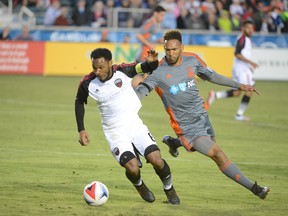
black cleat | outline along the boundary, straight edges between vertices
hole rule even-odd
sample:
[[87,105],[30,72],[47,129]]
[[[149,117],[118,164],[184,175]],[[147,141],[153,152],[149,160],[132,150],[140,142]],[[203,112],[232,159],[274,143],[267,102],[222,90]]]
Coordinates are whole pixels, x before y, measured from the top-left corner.
[[143,199],[146,201],[151,203],[155,201],[155,197],[154,195],[147,187],[144,183],[143,181],[142,184],[140,186],[136,186],[134,185],[138,192],[142,198]]
[[179,153],[178,149],[177,148],[176,146],[175,148],[174,139],[174,138],[170,136],[166,135],[165,135],[162,140],[162,142],[166,144],[169,148],[169,153],[174,157],[178,157]]
[[164,191],[166,195],[168,200],[167,201],[169,204],[174,205],[180,205],[180,200],[176,193],[176,192],[173,186],[170,189],[166,190],[164,188]]
[[257,196],[262,199],[265,199],[267,196],[270,190],[268,187],[262,187],[256,184],[258,183],[256,181],[255,184],[253,186],[251,190],[253,194]]

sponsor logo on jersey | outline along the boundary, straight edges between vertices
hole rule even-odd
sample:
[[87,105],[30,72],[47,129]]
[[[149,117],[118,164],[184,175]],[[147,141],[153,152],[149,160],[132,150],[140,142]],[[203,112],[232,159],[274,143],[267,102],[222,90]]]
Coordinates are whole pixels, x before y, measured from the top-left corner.
[[174,85],[170,86],[169,91],[172,95],[177,95],[179,92],[180,91],[184,92],[188,89],[186,88],[191,88],[196,85],[196,83],[194,79],[187,82],[188,83],[184,82],[177,84],[179,85]]
[[123,83],[121,78],[117,78],[114,82],[114,83],[117,87],[121,88]]

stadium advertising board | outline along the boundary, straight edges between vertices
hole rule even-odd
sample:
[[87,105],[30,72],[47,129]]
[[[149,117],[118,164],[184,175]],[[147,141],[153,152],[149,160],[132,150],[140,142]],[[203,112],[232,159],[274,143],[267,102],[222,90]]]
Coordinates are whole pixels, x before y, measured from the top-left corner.
[[254,48],[252,51],[253,58],[254,60],[259,66],[254,72],[254,78],[257,80],[288,80],[288,74],[287,70],[288,66],[288,50],[286,49],[260,49]]
[[43,74],[44,58],[44,54],[45,42],[39,42],[13,41],[9,42],[8,40],[4,42],[0,42],[0,74],[30,74],[39,75]]
[[[129,63],[135,61],[137,53],[139,50],[139,44],[128,44],[96,43],[67,43],[47,42],[46,49],[46,57],[44,73],[46,75],[84,75],[92,71],[90,56],[92,50],[98,47],[105,47],[111,50],[113,54],[113,63],[120,64],[124,62]],[[199,46],[185,46],[185,51],[189,51],[197,53],[207,64],[211,68],[224,75],[231,77],[231,71],[233,59],[233,48],[224,47],[218,48]],[[163,45],[159,45],[155,48],[159,53],[159,58],[164,56]]]

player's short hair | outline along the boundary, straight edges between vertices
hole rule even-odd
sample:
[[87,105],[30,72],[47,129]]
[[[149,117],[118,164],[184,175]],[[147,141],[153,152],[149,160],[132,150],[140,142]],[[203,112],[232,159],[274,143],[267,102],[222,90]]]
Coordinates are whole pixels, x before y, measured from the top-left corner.
[[254,22],[250,19],[248,19],[244,21],[242,25],[243,26],[248,25],[246,24],[250,24],[254,25]]
[[110,50],[106,48],[97,48],[92,51],[90,56],[92,60],[93,59],[102,58],[102,57],[107,61],[113,60],[112,59],[112,54]]
[[182,35],[180,31],[176,29],[172,30],[169,30],[165,32],[164,37],[164,41],[168,40],[172,40],[175,39],[182,43]]
[[165,9],[165,8],[160,5],[159,5],[155,6],[155,8],[153,10],[153,12],[157,12],[158,13],[167,11]]

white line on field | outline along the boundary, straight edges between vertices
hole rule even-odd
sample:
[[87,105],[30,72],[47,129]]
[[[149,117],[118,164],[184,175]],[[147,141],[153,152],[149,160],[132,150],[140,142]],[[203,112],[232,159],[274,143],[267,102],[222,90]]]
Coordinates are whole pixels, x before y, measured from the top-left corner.
[[[64,151],[66,152],[58,151],[48,151],[34,150],[28,149],[30,150],[25,149],[7,148],[0,148],[0,152],[2,153],[6,151],[7,152],[18,152],[43,154],[62,155],[68,155],[85,156],[89,156],[106,157],[113,156],[109,153],[90,153],[82,152],[84,153],[76,152],[70,152]],[[233,163],[238,164],[252,165],[265,166],[281,166],[288,167],[288,164],[282,163],[265,163],[253,162],[233,161]],[[183,161],[188,162],[193,160],[193,156],[190,157],[192,158],[180,158],[182,157],[174,158],[170,158],[170,160],[177,161]],[[203,158],[205,159],[201,160],[201,163],[215,163],[207,158]]]

